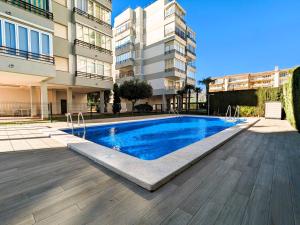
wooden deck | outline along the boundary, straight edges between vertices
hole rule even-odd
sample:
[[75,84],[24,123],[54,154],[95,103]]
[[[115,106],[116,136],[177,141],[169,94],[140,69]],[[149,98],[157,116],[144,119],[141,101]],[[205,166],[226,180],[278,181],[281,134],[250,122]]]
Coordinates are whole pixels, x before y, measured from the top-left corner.
[[[95,164],[83,157],[62,147],[51,147],[36,150],[8,152],[0,153],[0,224],[68,224],[72,225],[91,224],[103,225],[160,224],[203,224],[208,225],[212,224],[229,225],[241,224],[266,225],[279,225],[300,224],[300,134],[291,129],[286,121],[263,120],[247,131],[242,133],[153,193],[147,191],[103,168]],[[43,138],[44,143],[48,142],[48,146],[51,141]],[[36,144],[40,139],[35,138]]]

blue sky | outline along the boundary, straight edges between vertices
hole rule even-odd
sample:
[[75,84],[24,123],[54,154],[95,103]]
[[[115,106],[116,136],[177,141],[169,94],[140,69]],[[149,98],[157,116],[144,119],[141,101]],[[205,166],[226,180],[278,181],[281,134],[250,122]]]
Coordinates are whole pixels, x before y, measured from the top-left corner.
[[[255,72],[274,69],[275,64],[282,68],[291,67],[296,65],[300,65],[300,0],[177,0],[186,9],[187,13],[186,18],[187,22],[197,34],[197,79],[199,80],[209,76],[221,76],[226,74],[230,74],[248,72]],[[113,18],[124,10],[130,7],[145,6],[154,1],[152,0],[113,0]]]

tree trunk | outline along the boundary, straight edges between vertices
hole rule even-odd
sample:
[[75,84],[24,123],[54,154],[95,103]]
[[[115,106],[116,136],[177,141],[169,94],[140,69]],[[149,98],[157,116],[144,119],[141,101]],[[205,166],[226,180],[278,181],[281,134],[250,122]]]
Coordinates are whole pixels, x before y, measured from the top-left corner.
[[190,112],[190,105],[191,95],[191,91],[189,88],[188,93],[188,112]]
[[196,94],[196,111],[200,110],[199,109],[199,105],[198,100],[199,102],[199,98],[198,94],[199,96],[199,92],[197,89]]

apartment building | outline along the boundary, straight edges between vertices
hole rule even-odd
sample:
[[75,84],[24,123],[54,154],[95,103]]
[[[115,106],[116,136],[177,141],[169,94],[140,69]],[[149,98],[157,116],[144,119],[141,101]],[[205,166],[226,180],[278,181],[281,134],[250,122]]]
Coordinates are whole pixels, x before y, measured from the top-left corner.
[[111,0],[0,0],[0,115],[9,115],[40,116],[47,119],[50,102],[52,113],[57,114],[63,114],[67,112],[87,111],[87,93],[94,92],[100,92],[101,104],[101,111],[104,112],[104,90],[111,89],[113,84],[112,75],[112,66],[113,58],[112,53]]
[[186,11],[174,0],[158,0],[144,8],[139,7],[135,9],[129,8],[116,17],[114,23],[115,73],[116,82],[121,83],[125,80],[136,78],[147,81],[153,88],[153,97],[149,100],[149,104],[162,104],[165,110],[173,103],[177,102],[176,97],[177,91],[181,89],[187,84],[195,85],[195,76],[196,70],[195,65],[196,55],[195,51],[196,47],[196,37],[195,33],[187,24],[185,20]]
[[219,92],[226,91],[243,90],[256,89],[262,87],[278,87],[286,83],[291,74],[289,73],[290,69],[284,69],[280,70],[278,66],[276,66],[274,71],[269,71],[254,73],[249,73],[230,75],[225,75],[227,76],[213,78],[213,82],[210,83],[209,90],[211,92]]

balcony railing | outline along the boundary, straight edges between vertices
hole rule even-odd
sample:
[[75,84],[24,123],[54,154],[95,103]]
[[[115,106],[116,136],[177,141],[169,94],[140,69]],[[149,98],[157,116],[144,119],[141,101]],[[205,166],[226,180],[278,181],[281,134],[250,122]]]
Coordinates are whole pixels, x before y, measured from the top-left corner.
[[177,68],[174,67],[172,68],[165,69],[166,74],[168,72],[172,72],[175,71],[173,72],[185,73],[183,74],[187,73],[183,70],[181,70]]
[[113,80],[112,77],[105,76],[97,74],[84,72],[78,71],[76,71],[75,74],[76,77],[83,78],[91,79],[104,80],[112,81]]
[[134,72],[133,71],[129,73],[120,74],[116,75],[116,78],[119,79],[131,77],[134,77]]
[[185,50],[190,53],[195,56],[196,56],[196,53],[188,49]]
[[85,42],[78,39],[75,39],[74,44],[80,46],[85,47],[90,49],[94,49],[100,52],[102,52],[109,55],[112,55],[112,51],[110,50],[105,49],[101,47],[97,46],[96,45]]
[[124,60],[118,61],[117,60],[116,65],[120,65],[127,62],[132,62],[135,60],[133,58],[129,58]]
[[124,44],[114,48],[116,49],[114,50],[121,50],[127,48],[128,46],[132,46],[135,45],[131,42],[128,42]]
[[20,0],[0,0],[9,4],[22,8],[26,10],[34,13],[47,18],[51,20],[53,20],[53,13],[50,12],[46,10],[33,5],[24,1]]
[[33,60],[45,62],[49,63],[54,64],[54,58],[50,56],[36,53],[29,52],[17,49],[7,47],[3,46],[0,46],[0,54],[5,54],[19,57],[24,58],[28,60],[30,59]]
[[186,55],[180,52],[175,49],[172,50],[166,51],[165,50],[165,55],[176,53],[182,56],[184,56]]
[[82,11],[82,10],[75,7],[74,6],[73,11],[80,15],[85,17],[98,23],[111,29],[112,27],[111,25],[105,22],[98,18],[94,17],[94,16],[87,13],[88,12]]

